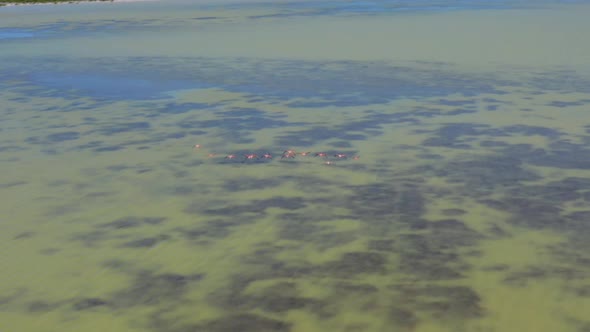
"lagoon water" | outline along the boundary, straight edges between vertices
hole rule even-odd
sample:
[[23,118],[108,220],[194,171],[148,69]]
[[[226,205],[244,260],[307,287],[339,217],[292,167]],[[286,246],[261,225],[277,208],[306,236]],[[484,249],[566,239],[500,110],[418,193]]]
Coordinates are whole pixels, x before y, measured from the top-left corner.
[[[176,2],[172,1],[2,7],[0,15],[0,330],[24,332],[84,331],[225,332],[415,331],[420,332],[523,332],[590,332],[590,47],[586,31],[590,31],[590,1],[416,1],[382,0],[372,1]],[[242,160],[247,153],[272,154],[274,159]],[[280,159],[283,150],[312,153]],[[326,151],[328,158],[312,156]]]

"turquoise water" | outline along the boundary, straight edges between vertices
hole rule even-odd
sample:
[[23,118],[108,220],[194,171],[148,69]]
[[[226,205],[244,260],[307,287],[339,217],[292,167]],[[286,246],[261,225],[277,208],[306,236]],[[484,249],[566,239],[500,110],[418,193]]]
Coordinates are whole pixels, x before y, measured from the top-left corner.
[[580,31],[590,31],[588,2],[476,1],[241,2],[152,2],[0,7],[0,282],[0,331],[153,331],[157,332],[220,331],[486,331],[588,331],[590,327],[590,222],[590,117],[590,48]]

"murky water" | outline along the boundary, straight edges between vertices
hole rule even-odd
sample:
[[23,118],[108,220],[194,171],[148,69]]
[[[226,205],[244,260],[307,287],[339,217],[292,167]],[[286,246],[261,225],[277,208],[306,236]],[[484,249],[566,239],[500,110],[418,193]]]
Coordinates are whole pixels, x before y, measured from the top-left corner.
[[[590,331],[590,45],[584,31],[590,31],[589,2],[465,1],[295,2],[291,3],[169,2],[12,7],[0,8],[0,330],[25,332],[74,331],[234,332],[417,331],[421,332]],[[247,161],[247,154],[256,154],[261,158]]]

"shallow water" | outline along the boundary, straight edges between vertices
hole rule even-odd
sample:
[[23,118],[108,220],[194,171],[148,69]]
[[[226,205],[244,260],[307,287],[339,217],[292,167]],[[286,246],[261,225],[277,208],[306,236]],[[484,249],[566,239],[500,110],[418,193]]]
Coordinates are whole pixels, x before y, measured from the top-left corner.
[[[584,38],[590,6],[586,1],[562,2],[327,1],[255,3],[169,2],[11,7],[0,8],[0,249],[0,331],[144,331],[167,332],[206,331],[454,331],[590,331],[590,147],[590,47]],[[248,153],[273,154],[273,159],[243,160]],[[312,153],[281,159],[285,149]],[[328,158],[312,156],[326,151]]]

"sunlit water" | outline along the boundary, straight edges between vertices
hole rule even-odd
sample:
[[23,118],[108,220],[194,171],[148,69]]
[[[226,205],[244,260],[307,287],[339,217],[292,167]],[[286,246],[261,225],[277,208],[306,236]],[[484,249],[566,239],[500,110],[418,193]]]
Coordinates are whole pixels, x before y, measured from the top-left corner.
[[[0,332],[98,331],[211,332],[439,331],[518,332],[590,331],[590,48],[590,6],[589,2],[433,1],[334,1],[250,3],[175,3],[167,2],[0,7]],[[249,153],[273,155],[273,159],[244,160]],[[284,150],[311,154],[281,159]]]

